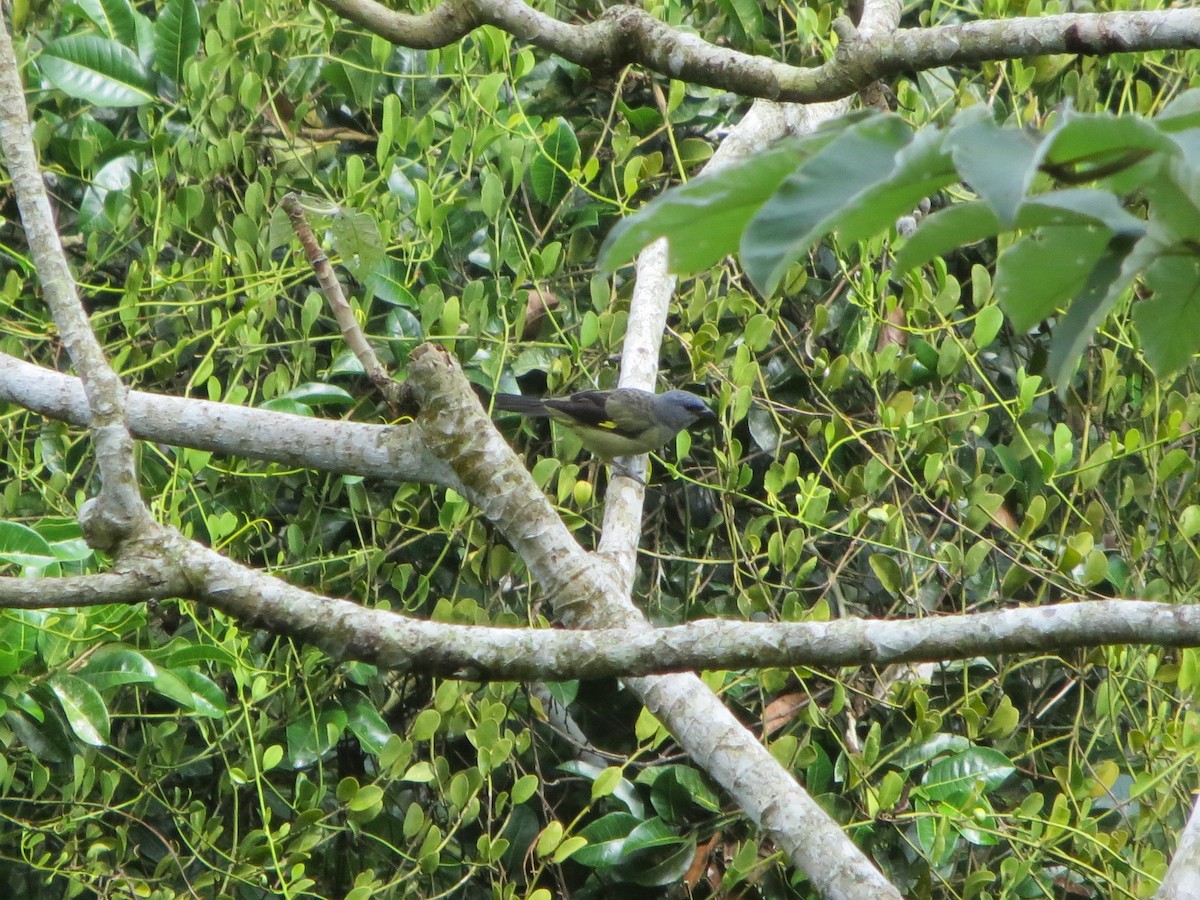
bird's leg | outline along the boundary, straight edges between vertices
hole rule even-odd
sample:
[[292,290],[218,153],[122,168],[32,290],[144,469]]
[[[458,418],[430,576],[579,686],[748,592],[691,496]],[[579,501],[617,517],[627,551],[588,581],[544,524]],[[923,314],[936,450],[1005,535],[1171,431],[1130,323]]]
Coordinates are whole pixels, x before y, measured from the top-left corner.
[[623,476],[632,479],[644,488],[648,487],[647,482],[640,476],[629,468],[625,463],[617,461],[624,458],[618,458],[609,463],[611,475]]

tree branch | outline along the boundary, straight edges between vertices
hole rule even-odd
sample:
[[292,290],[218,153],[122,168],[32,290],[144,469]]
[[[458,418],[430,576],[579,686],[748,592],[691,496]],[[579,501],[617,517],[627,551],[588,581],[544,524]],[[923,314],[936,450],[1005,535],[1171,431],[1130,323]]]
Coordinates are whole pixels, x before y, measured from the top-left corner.
[[0,577],[0,609],[54,609],[70,607],[86,607],[111,604],[131,604],[180,596],[186,591],[186,584],[180,579],[168,580],[146,573],[123,572],[51,578]]
[[565,24],[516,0],[448,0],[424,16],[396,12],[372,0],[320,0],[328,8],[400,46],[431,49],[455,42],[485,23],[596,72],[607,72],[633,63],[663,75],[748,96],[798,104],[844,99],[875,81],[907,71],[1059,53],[1086,55],[1200,47],[1200,10],[1184,9],[1027,17],[877,33],[870,38],[844,41],[832,59],[817,68],[802,68],[711,44],[698,37],[667,25],[635,6],[611,6],[595,21],[580,25]]
[[139,525],[150,520],[138,489],[133,443],[125,425],[124,386],[108,363],[82,305],[63,250],[38,163],[14,49],[5,23],[0,17],[0,146],[3,150],[34,267],[38,273],[46,301],[75,369],[79,373],[90,414],[89,426],[103,483],[98,497],[81,508],[79,518],[89,545],[112,550]]
[[[301,467],[387,479],[437,484],[461,491],[461,485],[445,463],[432,456],[419,430],[412,425],[386,426],[305,417],[209,401],[130,390],[126,399],[129,428],[137,438],[154,442],[276,462]],[[91,419],[80,380],[0,353],[0,398],[51,418],[86,427]]]

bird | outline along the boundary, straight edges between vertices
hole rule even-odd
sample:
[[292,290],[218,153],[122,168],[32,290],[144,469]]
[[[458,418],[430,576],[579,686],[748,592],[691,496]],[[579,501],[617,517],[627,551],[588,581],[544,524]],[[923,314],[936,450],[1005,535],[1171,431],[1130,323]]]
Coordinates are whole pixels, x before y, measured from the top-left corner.
[[606,463],[612,463],[615,458],[638,455],[659,449],[681,431],[698,421],[713,422],[717,417],[701,397],[686,391],[675,389],[660,394],[633,388],[620,388],[612,390],[585,390],[558,399],[499,393],[493,395],[494,408],[530,417],[544,417],[560,423],[576,433],[587,450]]

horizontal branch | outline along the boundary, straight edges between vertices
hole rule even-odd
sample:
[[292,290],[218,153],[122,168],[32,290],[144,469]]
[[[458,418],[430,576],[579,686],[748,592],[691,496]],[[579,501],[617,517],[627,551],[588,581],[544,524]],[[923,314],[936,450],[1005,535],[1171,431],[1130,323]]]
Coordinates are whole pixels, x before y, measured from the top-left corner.
[[1070,14],[985,21],[925,28],[902,29],[858,41],[850,30],[832,59],[817,68],[804,68],[718,46],[666,24],[633,6],[611,6],[594,22],[576,25],[561,22],[516,0],[447,0],[429,13],[418,15],[396,12],[373,0],[320,0],[328,8],[398,45],[426,49],[447,46],[485,23],[596,72],[608,72],[633,63],[669,77],[760,98],[801,103],[835,100],[848,96],[876,81],[908,71],[1059,53],[1091,55],[1200,47],[1200,11],[1186,8],[1152,11]]
[[670,672],[767,667],[831,667],[959,660],[1010,653],[1059,653],[1072,649],[1120,644],[1148,644],[1185,647],[1200,646],[1200,607],[1131,600],[1086,601],[1042,607],[906,620],[845,619],[818,623],[749,623],[730,620],[702,620],[679,626],[570,630],[473,626],[430,622],[315,594],[234,562],[166,528],[153,539],[176,572],[151,575],[112,574],[53,579],[0,578],[0,608],[45,608],[134,602],[180,595],[213,606],[245,623],[319,647],[335,659],[353,659],[391,669],[472,680],[546,681],[650,675]]
[[180,596],[187,589],[183,580],[166,580],[149,574],[116,572],[56,578],[38,578],[0,577],[0,608],[15,609],[43,609],[137,603]]
[[359,607],[346,601],[292,597],[284,604],[282,594],[252,610],[228,598],[212,598],[223,610],[271,630],[317,644],[337,658],[351,658],[389,668],[474,680],[556,680],[636,676],[669,672],[799,666],[830,667],[958,660],[1009,653],[1060,653],[1072,649],[1122,644],[1200,647],[1200,607],[1127,600],[1093,601],[905,621],[846,619],[823,623],[749,623],[727,620],[706,620],[665,628],[618,628],[587,631],[503,628],[432,623]]
[[[416,428],[409,426],[384,426],[306,417],[215,402],[129,390],[126,401],[128,426],[135,437],[148,441],[270,461],[307,468],[400,481],[432,483],[457,488],[459,483],[446,464],[429,453]],[[0,401],[9,401],[48,417],[83,427],[90,423],[89,409],[79,379],[0,354]]]

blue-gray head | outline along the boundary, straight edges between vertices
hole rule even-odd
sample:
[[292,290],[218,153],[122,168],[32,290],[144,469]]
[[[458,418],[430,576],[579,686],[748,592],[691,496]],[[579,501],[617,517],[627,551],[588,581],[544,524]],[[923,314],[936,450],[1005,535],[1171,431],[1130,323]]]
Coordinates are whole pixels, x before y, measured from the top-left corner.
[[677,430],[685,428],[698,420],[714,420],[716,416],[703,399],[689,392],[681,390],[671,390],[655,396],[654,401],[656,416],[663,423]]

